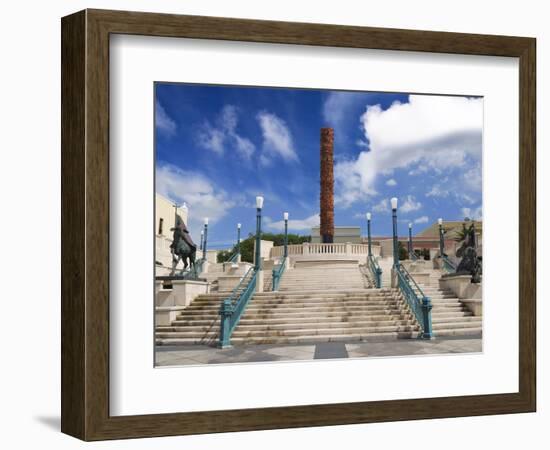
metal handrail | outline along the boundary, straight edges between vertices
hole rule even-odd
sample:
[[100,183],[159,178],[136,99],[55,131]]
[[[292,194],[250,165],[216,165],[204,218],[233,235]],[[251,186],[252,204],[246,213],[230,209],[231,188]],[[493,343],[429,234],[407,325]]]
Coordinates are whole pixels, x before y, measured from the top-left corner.
[[433,336],[431,313],[432,306],[430,298],[426,296],[422,290],[404,266],[400,264],[396,268],[398,280],[398,286],[421,328],[422,332],[421,337],[427,339],[431,339]]
[[442,267],[445,272],[450,273],[455,273],[456,271],[456,266],[449,260],[447,256],[443,255],[442,256],[442,263],[443,263]]
[[367,265],[372,274],[374,278],[376,288],[381,288],[381,282],[382,270],[379,266],[378,263],[375,258],[371,255],[369,255],[368,260],[367,258],[368,263]]
[[239,252],[234,252],[231,257],[226,261],[229,262],[233,262],[231,263],[237,262],[238,258],[240,254]]
[[231,346],[231,336],[256,289],[258,274],[257,268],[251,267],[246,273],[237,286],[233,290],[229,296],[223,300],[219,311],[220,317],[220,326],[219,347],[224,348]]
[[276,291],[278,290],[280,281],[283,273],[284,273],[286,266],[286,258],[283,258],[282,262],[276,267],[273,268],[272,273],[272,291]]

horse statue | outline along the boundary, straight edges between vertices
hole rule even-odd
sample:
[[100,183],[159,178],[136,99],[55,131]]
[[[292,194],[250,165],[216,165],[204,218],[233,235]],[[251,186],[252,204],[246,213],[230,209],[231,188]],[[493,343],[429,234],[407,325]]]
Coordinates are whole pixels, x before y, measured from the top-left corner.
[[172,255],[172,270],[169,276],[175,276],[176,268],[180,261],[183,261],[184,266],[180,273],[181,276],[189,266],[190,270],[196,270],[196,266],[195,264],[197,247],[194,243],[182,218],[177,214],[175,227],[169,231],[173,231],[173,240],[170,246]]
[[461,245],[456,252],[456,256],[462,258],[456,270],[456,273],[468,274],[472,276],[471,281],[473,283],[477,283],[481,282],[481,274],[482,270],[481,257],[477,255],[475,229],[473,222],[467,229],[464,225],[464,238]]

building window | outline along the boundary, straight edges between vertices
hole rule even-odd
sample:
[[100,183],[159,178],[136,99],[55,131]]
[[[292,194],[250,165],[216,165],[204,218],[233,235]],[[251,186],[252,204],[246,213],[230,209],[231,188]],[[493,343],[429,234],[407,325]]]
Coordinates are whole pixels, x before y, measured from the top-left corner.
[[163,234],[163,218],[160,218],[159,221],[158,234],[161,235]]

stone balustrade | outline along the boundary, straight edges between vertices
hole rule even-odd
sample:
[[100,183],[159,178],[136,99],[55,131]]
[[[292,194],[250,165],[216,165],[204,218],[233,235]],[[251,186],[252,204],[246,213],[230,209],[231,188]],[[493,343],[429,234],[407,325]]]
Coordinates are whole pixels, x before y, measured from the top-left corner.
[[[346,243],[307,243],[288,245],[288,255],[291,257],[295,256],[322,255],[330,256],[331,255],[338,256],[355,257],[353,256],[366,257],[368,254],[368,244]],[[284,246],[275,246],[271,248],[270,257],[272,259],[277,259],[282,257],[284,253]],[[373,244],[372,249],[374,255],[378,255],[380,251],[380,247]]]

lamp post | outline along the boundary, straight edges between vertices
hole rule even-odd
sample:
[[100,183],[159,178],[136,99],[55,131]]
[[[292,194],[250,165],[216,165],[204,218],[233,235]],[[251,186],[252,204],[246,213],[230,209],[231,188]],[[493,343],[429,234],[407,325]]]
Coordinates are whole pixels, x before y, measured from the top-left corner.
[[284,219],[284,229],[285,233],[284,238],[284,258],[288,258],[288,223],[289,213],[285,211],[283,215]]
[[203,249],[204,235],[204,229],[202,229],[200,234],[201,238],[200,243],[200,250],[202,253]]
[[240,255],[240,246],[241,238],[240,240],[241,227],[241,223],[238,223],[237,226],[237,255]]
[[261,196],[257,196],[256,199],[257,214],[256,233],[256,240],[255,263],[255,267],[256,271],[261,270],[261,214],[264,198]]
[[368,244],[368,255],[369,259],[372,255],[371,242],[371,214],[369,211],[367,214],[366,212],[367,224]]
[[412,223],[410,223],[408,224],[409,236],[408,245],[409,259],[412,260],[413,258],[413,252],[412,233]]
[[398,199],[394,196],[391,200],[392,213],[393,231],[393,249],[394,267],[398,267],[399,265],[398,237],[397,232],[397,207]]
[[208,226],[209,219],[208,218],[204,218],[204,232],[203,251],[203,260],[206,260],[207,240]]
[[444,237],[443,226],[443,222],[442,218],[440,218],[438,219],[439,231],[439,237],[440,257],[443,258],[444,254]]

